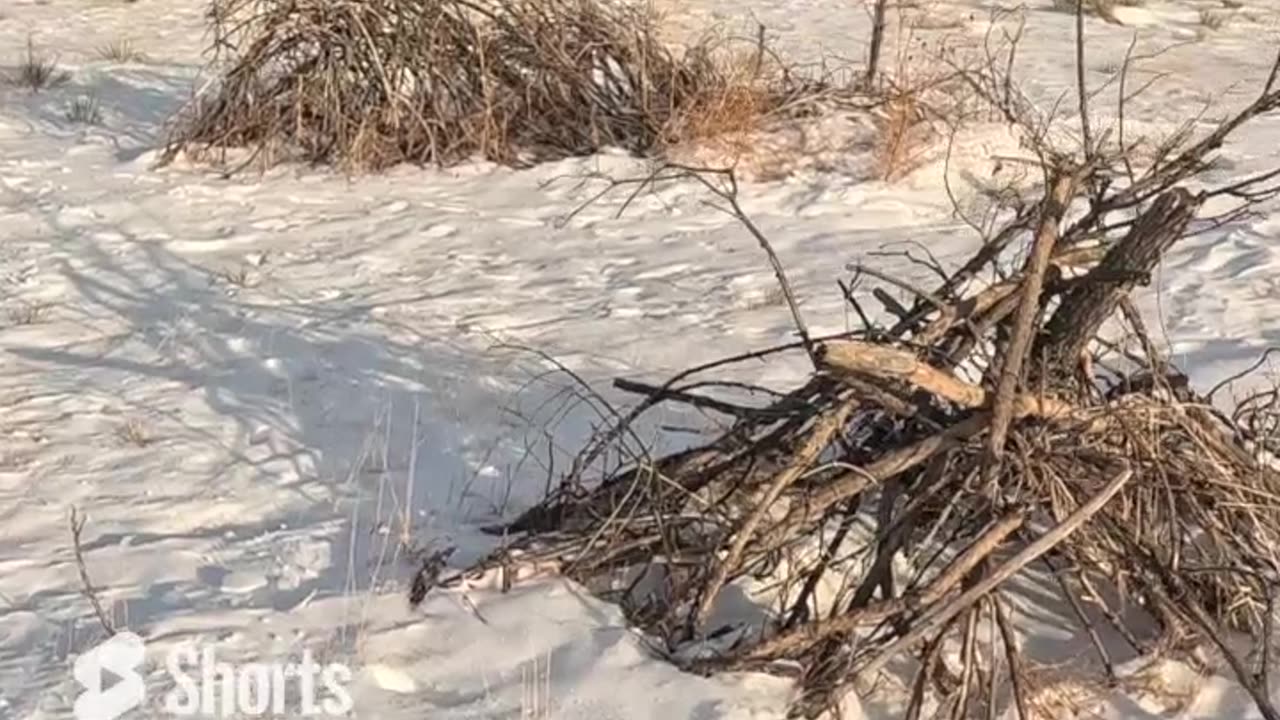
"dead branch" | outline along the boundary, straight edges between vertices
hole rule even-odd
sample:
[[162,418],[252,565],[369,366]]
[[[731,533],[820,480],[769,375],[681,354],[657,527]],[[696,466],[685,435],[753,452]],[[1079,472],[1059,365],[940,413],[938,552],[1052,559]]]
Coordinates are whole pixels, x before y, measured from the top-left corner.
[[996,464],[1001,460],[1010,422],[1013,417],[1015,393],[1021,381],[1022,367],[1033,340],[1032,331],[1040,311],[1040,297],[1045,275],[1058,238],[1059,228],[1068,202],[1073,195],[1076,179],[1073,175],[1062,174],[1052,179],[1043,204],[1042,214],[1024,274],[1012,333],[1001,360],[1001,366],[988,438],[985,475],[989,481],[994,478]]
[[87,517],[78,516],[76,508],[72,506],[69,517],[69,525],[72,538],[74,557],[81,582],[82,593],[89,602],[100,625],[108,636],[114,636],[117,632],[113,623],[104,609],[98,597],[97,590],[91,581],[88,573],[82,550],[81,535],[84,527],[87,522]]

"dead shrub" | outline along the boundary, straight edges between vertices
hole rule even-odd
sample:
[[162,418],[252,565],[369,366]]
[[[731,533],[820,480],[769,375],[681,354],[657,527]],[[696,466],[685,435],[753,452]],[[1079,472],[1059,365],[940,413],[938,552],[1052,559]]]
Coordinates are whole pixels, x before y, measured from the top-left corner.
[[140,448],[146,447],[152,443],[153,439],[147,429],[146,425],[142,420],[134,418],[129,420],[123,425],[117,428],[117,434],[121,441]]
[[635,7],[578,0],[362,0],[335,5],[327,0],[215,0],[212,15],[221,82],[181,114],[167,144],[166,161],[183,151],[197,159],[225,159],[225,150],[246,146],[263,163],[292,159],[335,164],[351,169],[377,169],[404,162],[448,165],[479,157],[512,166],[589,153],[613,146],[639,154],[655,154],[670,143],[746,127],[763,114],[797,108],[796,99],[820,89],[787,73],[762,71],[764,48],[759,48],[754,72],[745,76],[724,60],[723,46],[705,40],[680,53],[663,43],[655,16]]
[[906,175],[918,165],[923,153],[927,148],[931,133],[925,124],[925,119],[916,96],[908,91],[893,94],[884,104],[882,113],[877,119],[878,134],[874,146],[874,160],[876,176],[885,181],[894,181]]
[[28,38],[26,54],[19,62],[16,70],[8,78],[11,84],[27,88],[36,93],[47,88],[61,86],[70,80],[70,74],[60,68],[56,59],[39,52],[35,48],[33,39]]
[[759,128],[762,118],[768,114],[773,100],[763,82],[759,58],[736,56],[715,67],[716,82],[704,92],[693,95],[687,104],[670,118],[663,131],[664,141],[670,144],[750,132]]
[[[1276,603],[1280,600],[1280,388],[1257,390],[1222,413],[1217,393],[1261,368],[1270,350],[1253,367],[1203,392],[1158,345],[1131,297],[1186,234],[1254,217],[1280,198],[1280,166],[1216,185],[1208,174],[1226,141],[1246,123],[1280,113],[1280,54],[1253,100],[1204,133],[1180,133],[1149,158],[1124,139],[1127,95],[1120,95],[1114,144],[1092,141],[1087,86],[1078,84],[1081,136],[1064,142],[1011,79],[1015,48],[965,76],[974,93],[1007,118],[1044,183],[1030,192],[1010,194],[989,222],[968,222],[983,242],[965,262],[948,268],[931,256],[906,258],[940,280],[928,288],[858,262],[838,287],[862,327],[823,337],[811,335],[792,285],[768,238],[742,210],[733,172],[664,167],[645,177],[611,184],[634,192],[681,177],[705,189],[762,248],[791,315],[798,341],[687,368],[660,385],[618,378],[613,387],[638,398],[629,408],[606,400],[613,414],[547,484],[545,499],[515,519],[487,529],[504,542],[492,555],[447,578],[425,564],[418,576],[450,588],[493,575],[505,586],[534,572],[558,571],[620,607],[666,657],[690,672],[767,671],[797,678],[788,718],[837,716],[843,695],[891,673],[912,689],[903,717],[919,718],[930,705],[951,718],[1062,716],[1090,712],[1095,688],[1147,690],[1176,712],[1193,683],[1162,684],[1120,666],[1145,657],[1224,669],[1247,692],[1261,717],[1280,718],[1270,692]],[[1027,598],[1035,613],[1058,613],[1090,646],[1080,663],[1044,666],[1016,631]],[[707,439],[655,454],[646,425],[671,406],[724,416]],[[783,365],[787,351],[806,355],[813,372],[786,392],[754,385],[761,363]],[[409,600],[420,603],[431,586],[417,582]],[[1077,35],[1078,68],[1086,67],[1082,35]],[[873,300],[885,308],[875,319],[865,311]],[[744,598],[761,612],[742,614]]]
[[944,118],[956,125],[963,124],[973,94],[938,53],[945,53],[946,44],[941,44],[928,51],[926,42],[916,34],[926,26],[921,21],[932,7],[898,8],[897,32],[893,38],[893,65],[879,78],[881,103],[875,115],[876,134],[872,143],[874,177],[891,182],[901,179],[920,166],[938,136],[937,121]]
[[773,140],[783,129],[783,120],[814,114],[810,110],[818,105],[819,99],[830,95],[833,83],[815,82],[806,88],[790,84],[789,69],[767,52],[762,39],[758,39],[754,48],[743,51],[716,44],[718,51],[710,51],[712,40],[705,40],[701,51],[714,68],[706,76],[714,80],[692,96],[685,105],[675,108],[663,125],[659,149],[669,157],[673,155],[715,159],[714,165],[737,165],[747,157],[757,163],[777,160]]
[[79,96],[69,103],[65,115],[69,122],[87,125],[101,125],[103,121],[100,103],[95,96]]
[[147,61],[147,57],[129,38],[117,38],[99,46],[96,50],[96,55],[102,60],[120,63],[139,63]]

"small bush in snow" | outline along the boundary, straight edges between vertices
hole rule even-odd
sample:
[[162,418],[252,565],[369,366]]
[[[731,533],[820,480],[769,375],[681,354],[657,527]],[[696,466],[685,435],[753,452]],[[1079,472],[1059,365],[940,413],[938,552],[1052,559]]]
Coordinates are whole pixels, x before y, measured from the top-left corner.
[[135,47],[133,42],[126,38],[119,38],[97,47],[96,54],[100,59],[120,63],[134,63],[146,61],[146,55]]
[[123,425],[117,428],[117,434],[121,441],[136,447],[145,447],[151,444],[153,440],[145,425],[141,420],[135,418],[129,420]]
[[26,55],[20,60],[16,70],[8,78],[11,84],[27,88],[35,92],[48,88],[62,85],[69,81],[71,75],[60,68],[55,58],[50,57],[36,51],[33,41],[29,37]]
[[895,181],[908,173],[915,167],[928,138],[928,127],[923,121],[922,111],[917,98],[910,92],[900,92],[892,95],[883,106],[877,117],[878,131],[873,149],[876,176],[885,181]]
[[80,96],[73,100],[67,108],[66,116],[69,121],[76,123],[90,125],[100,125],[102,121],[101,109],[98,100],[91,96]]
[[247,288],[251,286],[252,278],[250,268],[246,265],[241,265],[233,268],[225,268],[218,271],[217,276],[230,285],[239,288]]

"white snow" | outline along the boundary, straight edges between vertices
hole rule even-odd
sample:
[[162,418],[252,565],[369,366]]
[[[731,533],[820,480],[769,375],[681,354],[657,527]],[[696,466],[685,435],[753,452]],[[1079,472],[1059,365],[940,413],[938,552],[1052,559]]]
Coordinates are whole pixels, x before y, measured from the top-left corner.
[[[566,393],[569,382],[521,346],[544,352],[601,388],[616,374],[656,378],[702,361],[791,339],[791,322],[754,240],[687,183],[642,196],[619,218],[617,197],[569,216],[599,185],[587,175],[639,176],[647,165],[612,153],[518,171],[481,164],[445,171],[405,168],[359,179],[293,166],[229,179],[199,167],[150,168],[165,121],[202,80],[203,3],[198,0],[6,0],[0,7],[0,66],[17,62],[30,39],[73,72],[67,86],[36,93],[0,84],[0,591],[0,719],[67,718],[77,691],[70,662],[101,638],[76,572],[67,515],[73,506],[90,518],[83,537],[88,570],[115,622],[143,635],[153,658],[185,642],[212,644],[225,661],[289,661],[305,648],[354,667],[355,714],[381,718],[776,718],[791,696],[788,681],[762,675],[690,676],[659,659],[613,607],[554,577],[525,580],[506,595],[486,586],[435,593],[417,611],[407,608],[405,586],[417,554],[454,544],[458,566],[495,546],[477,527],[529,505],[546,481],[543,427],[555,433],[561,462],[598,419]],[[856,157],[831,172],[810,168],[743,187],[742,205],[777,247],[816,331],[838,331],[850,324],[834,283],[849,261],[865,260],[904,277],[927,281],[921,268],[872,252],[916,242],[952,266],[974,248],[974,234],[952,216],[938,155],[892,185],[867,178]],[[1280,216],[1271,214],[1188,239],[1170,255],[1140,304],[1202,387],[1248,365],[1280,337]],[[1198,11],[1223,7],[1207,0],[1153,1],[1117,12],[1125,27],[1090,19],[1092,83],[1103,84],[1136,33],[1141,51],[1172,47],[1143,68],[1168,75],[1130,109],[1136,128],[1167,133],[1216,98],[1215,113],[1255,92],[1280,37],[1280,2],[1245,2],[1219,30],[1202,27]],[[861,56],[870,22],[864,7],[841,0],[688,0],[669,7],[678,32],[759,18],[792,53]],[[1049,100],[1072,88],[1071,17],[1039,3],[1029,8],[1018,73],[1037,99]],[[1280,116],[1260,119],[1227,147],[1212,180],[1234,177],[1280,164]],[[1184,678],[1182,718],[1253,717],[1255,710],[1228,680]],[[924,10],[937,20],[921,38],[982,40],[991,20],[984,3],[935,3]],[[985,177],[1009,140],[988,127],[959,142],[951,179]],[[1098,710],[1104,718],[1170,717],[1136,692],[1116,692]],[[1030,640],[1062,644],[1051,610],[1021,617]],[[88,128],[66,119],[66,107],[79,96],[98,99],[104,124]],[[95,49],[126,37],[147,57],[127,64],[101,59]],[[760,384],[784,388],[804,367],[751,369]],[[853,716],[894,717],[894,700],[867,697]],[[159,695],[165,680],[159,665],[147,675]],[[1097,100],[1100,123],[1112,104]]]

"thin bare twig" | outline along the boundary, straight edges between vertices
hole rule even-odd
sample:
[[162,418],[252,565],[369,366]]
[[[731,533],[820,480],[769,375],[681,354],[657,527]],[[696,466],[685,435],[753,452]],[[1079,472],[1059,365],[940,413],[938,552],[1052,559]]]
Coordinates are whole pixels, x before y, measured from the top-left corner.
[[100,625],[108,636],[114,636],[117,631],[101,603],[97,590],[90,579],[82,549],[81,535],[88,518],[78,515],[75,506],[70,509],[69,525],[72,538],[74,557],[81,582],[82,594],[89,602]]

